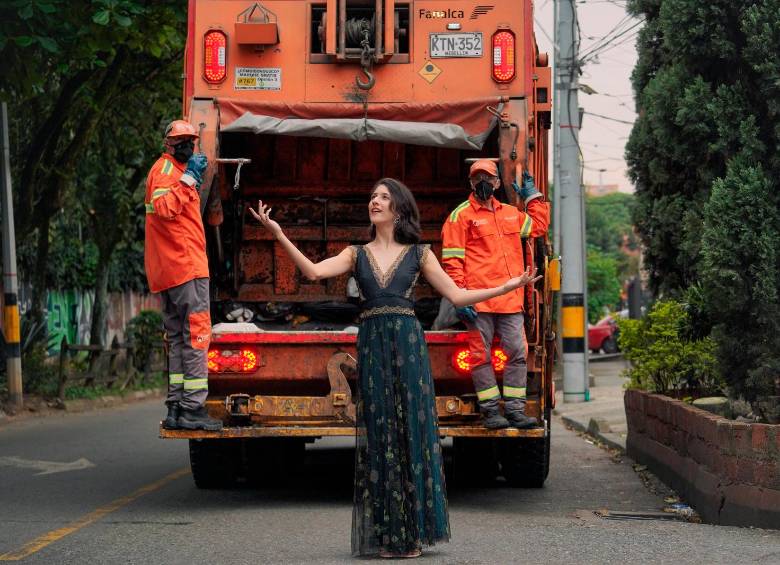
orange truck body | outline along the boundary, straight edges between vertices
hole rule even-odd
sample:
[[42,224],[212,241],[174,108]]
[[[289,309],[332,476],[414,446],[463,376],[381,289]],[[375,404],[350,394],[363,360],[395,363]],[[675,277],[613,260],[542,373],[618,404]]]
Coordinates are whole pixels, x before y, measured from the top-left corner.
[[[271,204],[286,233],[313,261],[338,253],[347,245],[368,242],[367,198],[374,183],[382,177],[398,177],[414,192],[420,209],[423,239],[440,258],[442,225],[451,210],[467,198],[468,160],[486,157],[498,160],[505,201],[521,206],[509,185],[528,169],[545,197],[552,90],[547,56],[538,52],[533,31],[532,0],[497,0],[487,5],[474,0],[267,0],[258,3],[241,0],[190,0],[183,89],[183,113],[201,133],[200,148],[211,161],[201,190],[211,272],[212,318],[220,322],[228,304],[266,312],[283,303],[290,313],[286,320],[255,324],[215,323],[210,355],[208,411],[226,423],[223,432],[163,431],[161,436],[202,441],[354,435],[354,364],[356,336],[349,320],[319,321],[309,313],[324,305],[349,305],[349,276],[314,283],[303,278],[275,240],[246,211],[260,199]],[[490,431],[480,426],[470,376],[453,358],[466,347],[465,331],[426,331],[436,389],[442,435],[459,438],[524,439],[549,443],[549,414],[553,400],[551,307],[555,276],[548,276],[527,292],[528,412],[544,422],[539,429]],[[547,276],[552,252],[545,237],[526,242],[526,259]],[[439,297],[421,280],[416,298],[435,312]]]

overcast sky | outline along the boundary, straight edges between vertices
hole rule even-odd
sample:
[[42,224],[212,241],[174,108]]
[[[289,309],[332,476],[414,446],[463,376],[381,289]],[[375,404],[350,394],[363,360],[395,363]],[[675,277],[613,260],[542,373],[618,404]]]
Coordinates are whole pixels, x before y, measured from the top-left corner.
[[[633,187],[626,175],[626,165],[623,157],[625,145],[632,125],[594,116],[596,114],[632,123],[636,117],[630,80],[630,76],[636,60],[635,39],[640,25],[628,31],[614,42],[594,60],[586,64],[579,82],[593,88],[598,94],[587,95],[580,91],[579,102],[586,113],[583,119],[580,141],[585,161],[584,182],[590,184],[598,184],[601,168],[604,184],[619,184],[621,191],[632,191]],[[587,54],[588,49],[617,29],[618,33],[638,24],[637,20],[629,17],[625,10],[625,0],[576,0],[582,36],[581,54]],[[554,32],[553,0],[535,0],[536,34],[540,50],[548,52],[552,63],[553,55],[552,39]]]

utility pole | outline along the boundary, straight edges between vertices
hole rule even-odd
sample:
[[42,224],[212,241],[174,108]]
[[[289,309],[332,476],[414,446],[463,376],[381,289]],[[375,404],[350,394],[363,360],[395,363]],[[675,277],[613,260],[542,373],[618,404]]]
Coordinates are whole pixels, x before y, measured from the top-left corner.
[[555,51],[556,137],[555,174],[556,214],[557,224],[555,228],[562,258],[562,313],[560,326],[562,337],[564,402],[583,402],[589,400],[588,378],[587,319],[586,252],[584,222],[584,198],[581,177],[581,155],[579,143],[580,115],[578,100],[579,76],[579,36],[575,0],[555,0],[555,44],[559,49]]
[[18,304],[18,283],[16,265],[16,255],[10,163],[9,129],[6,102],[1,102],[0,107],[0,138],[2,142],[2,155],[0,163],[1,191],[3,256],[2,255],[4,300],[4,335],[6,343],[8,386],[10,404],[18,409],[23,407],[19,311]]

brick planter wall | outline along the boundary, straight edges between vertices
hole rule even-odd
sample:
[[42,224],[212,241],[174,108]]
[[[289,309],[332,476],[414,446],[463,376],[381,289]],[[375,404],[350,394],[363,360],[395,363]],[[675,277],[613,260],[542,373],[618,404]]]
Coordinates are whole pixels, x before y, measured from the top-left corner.
[[780,425],[750,424],[728,420],[668,397],[630,389],[624,397],[628,428],[627,451],[632,458],[645,465],[693,506],[707,523],[780,529]]

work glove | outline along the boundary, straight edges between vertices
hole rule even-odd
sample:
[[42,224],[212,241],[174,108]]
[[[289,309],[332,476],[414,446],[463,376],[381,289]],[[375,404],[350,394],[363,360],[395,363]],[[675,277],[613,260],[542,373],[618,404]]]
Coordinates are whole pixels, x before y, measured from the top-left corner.
[[187,166],[184,173],[180,179],[180,181],[188,186],[192,187],[194,186],[199,187],[203,180],[202,176],[208,165],[208,160],[205,154],[201,153],[196,153],[191,156],[187,163]]
[[535,183],[532,175],[526,171],[523,171],[522,178],[522,186],[519,186],[515,180],[512,184],[512,188],[518,195],[521,200],[523,200],[526,205],[533,199],[542,197],[542,195],[535,186]]
[[477,312],[473,306],[467,306],[463,307],[459,307],[455,309],[456,316],[462,321],[470,323],[475,321],[477,318]]

